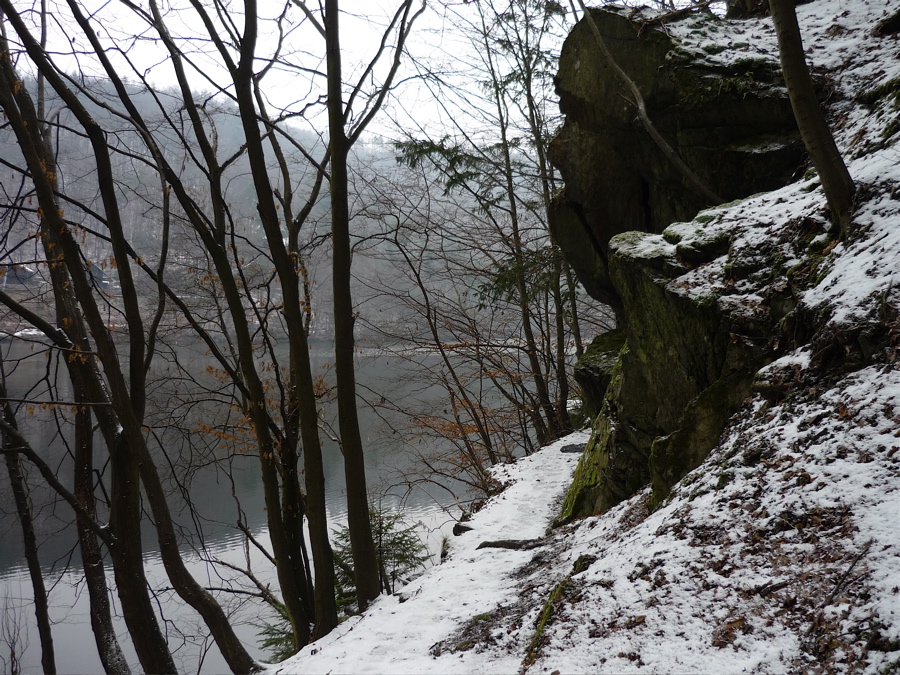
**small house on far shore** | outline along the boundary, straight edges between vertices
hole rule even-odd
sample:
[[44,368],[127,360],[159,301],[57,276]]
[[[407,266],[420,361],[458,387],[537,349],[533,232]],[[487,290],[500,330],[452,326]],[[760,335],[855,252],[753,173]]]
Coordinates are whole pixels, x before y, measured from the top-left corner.
[[29,286],[40,281],[40,277],[34,278],[37,274],[37,270],[34,268],[25,264],[13,263],[0,264],[0,286],[5,286],[15,284],[23,286]]

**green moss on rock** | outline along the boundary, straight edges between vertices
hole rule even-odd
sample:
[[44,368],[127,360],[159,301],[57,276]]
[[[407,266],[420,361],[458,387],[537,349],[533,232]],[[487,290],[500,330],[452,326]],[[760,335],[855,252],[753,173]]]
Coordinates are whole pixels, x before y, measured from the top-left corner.
[[869,106],[874,106],[882,100],[886,98],[895,103],[900,103],[900,78],[895,78],[864,92],[857,96],[857,100]]
[[[752,307],[737,307],[720,297],[733,282],[747,280],[762,288],[783,265],[781,246],[735,252],[727,220],[684,188],[682,177],[634,121],[634,109],[621,96],[585,22],[571,32],[560,59],[559,91],[566,124],[549,151],[565,180],[567,206],[577,212],[580,239],[568,248],[595,245],[586,267],[602,298],[614,297],[626,340],[612,370],[604,361],[605,395],[594,419],[592,436],[564,501],[560,521],[603,512],[652,482],[654,504],[659,504],[679,479],[702,462],[747,394],[753,376],[766,358],[763,352],[779,320],[793,310],[791,291],[784,285]],[[637,83],[660,133],[669,139],[682,159],[718,194],[732,201],[784,186],[801,161],[803,151],[776,58],[748,49],[748,58],[725,65],[701,50],[682,47],[661,31],[631,23],[623,12],[592,10],[616,61]],[[723,276],[712,283],[691,284],[684,274],[728,254]],[[696,18],[698,30],[713,30],[715,21]]]
[[[694,399],[686,408],[678,429],[671,434],[657,439],[652,443],[650,457],[650,468],[653,491],[649,504],[650,509],[658,507],[666,498],[674,485],[689,472],[701,464],[713,447],[717,444],[728,419],[751,393],[754,373],[739,371],[714,383]],[[747,369],[755,372],[756,368]]]
[[594,420],[592,427],[592,434],[580,459],[565,498],[557,524],[561,525],[570,522],[576,518],[592,515],[595,511],[596,494],[602,485],[603,471],[607,463],[606,449],[612,428],[609,418],[602,411]]
[[535,629],[526,651],[525,657],[522,662],[522,668],[523,672],[537,660],[546,641],[545,636],[545,630],[556,614],[558,607],[572,591],[574,584],[568,574],[552,590],[544,604],[536,622]]
[[588,415],[592,418],[596,417],[600,412],[606,392],[611,380],[614,366],[625,341],[625,335],[623,329],[615,329],[595,337],[576,365],[573,374],[575,380],[581,389],[583,404]]
[[[764,331],[768,315],[764,312],[749,323],[742,313],[720,307],[715,287],[707,287],[703,293],[683,288],[676,282],[686,269],[678,258],[677,249],[662,236],[636,232],[619,235],[610,241],[610,277],[623,302],[625,343],[612,370],[601,409],[594,421],[592,435],[564,502],[559,522],[603,512],[652,482],[653,490],[652,505],[659,505],[677,481],[702,462],[716,443],[728,420],[749,394],[754,375],[766,359],[764,349],[751,340],[734,339],[735,331],[749,328]],[[688,242],[710,242],[704,255],[717,254],[729,242],[725,231],[714,229],[710,221],[679,224],[668,232],[670,238],[680,238],[679,246]],[[755,261],[736,261],[732,263],[755,267]]]

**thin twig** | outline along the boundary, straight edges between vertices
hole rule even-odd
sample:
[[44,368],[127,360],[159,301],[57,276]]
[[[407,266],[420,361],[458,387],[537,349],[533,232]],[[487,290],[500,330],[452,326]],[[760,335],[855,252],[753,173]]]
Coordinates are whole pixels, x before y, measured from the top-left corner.
[[[832,602],[835,596],[844,586],[845,582],[857,564],[868,552],[872,545],[872,540],[865,545],[860,553],[855,557],[847,570],[840,578],[830,593],[826,598],[815,610],[817,614]],[[818,621],[814,619],[805,635],[809,637],[815,629]]]

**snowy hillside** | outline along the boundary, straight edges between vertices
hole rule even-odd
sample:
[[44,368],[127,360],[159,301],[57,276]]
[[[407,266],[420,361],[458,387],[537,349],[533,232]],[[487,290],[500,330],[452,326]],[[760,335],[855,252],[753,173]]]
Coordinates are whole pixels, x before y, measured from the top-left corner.
[[[378,673],[795,672],[897,672],[900,668],[900,263],[900,35],[875,25],[900,11],[900,0],[818,0],[797,8],[811,65],[836,89],[830,119],[858,190],[853,235],[845,242],[824,246],[813,262],[798,240],[828,241],[824,194],[815,177],[702,214],[705,228],[727,232],[732,248],[779,258],[781,269],[813,278],[798,310],[815,319],[816,332],[800,347],[759,372],[752,397],[744,404],[705,463],[685,477],[659,509],[649,514],[647,489],[604,514],[550,529],[579,455],[561,450],[588,440],[583,431],[498,472],[497,478],[509,486],[467,523],[474,529],[450,540],[450,556],[395,596],[380,598],[363,618],[353,618],[285,663],[271,666],[271,673],[366,672]],[[679,292],[696,295],[718,287],[718,299],[753,313],[760,280],[728,284],[724,255],[678,277]],[[745,42],[778,55],[770,20],[746,20],[707,34],[694,28],[689,19],[667,27],[702,50],[705,40]],[[677,226],[689,238],[697,223]],[[711,59],[731,57],[708,50]]]

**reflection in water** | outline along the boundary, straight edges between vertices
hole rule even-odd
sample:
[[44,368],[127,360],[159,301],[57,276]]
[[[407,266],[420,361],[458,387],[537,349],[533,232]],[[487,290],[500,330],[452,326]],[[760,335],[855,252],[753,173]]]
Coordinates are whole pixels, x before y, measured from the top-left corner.
[[[184,538],[182,549],[192,573],[208,587],[253,589],[241,574],[224,565],[210,565],[210,560],[250,568],[262,583],[274,583],[274,572],[257,546],[249,545],[237,525],[242,522],[261,546],[269,549],[258,460],[252,453],[223,453],[212,436],[206,446],[206,455],[186,443],[182,429],[198,430],[233,413],[212,380],[202,381],[203,373],[214,379],[213,362],[198,346],[188,345],[171,355],[195,364],[199,382],[208,389],[204,405],[196,404],[195,383],[172,377],[162,361],[150,402],[157,412],[147,416],[159,441],[159,465],[172,467],[168,485],[172,493],[173,513],[185,532],[200,532]],[[64,672],[99,672],[101,668],[90,629],[87,597],[79,567],[80,557],[68,507],[53,500],[32,470],[33,496],[42,563],[47,566],[57,660]],[[433,553],[440,549],[440,528],[450,520],[445,511],[455,503],[451,493],[439,486],[405,488],[402,477],[411,473],[410,456],[399,440],[408,436],[398,432],[404,422],[398,413],[362,406],[360,415],[367,455],[370,494],[385,507],[403,508],[410,522],[421,523],[424,531],[433,531],[428,544]],[[20,630],[23,672],[40,672],[40,649],[32,610],[31,589],[22,555],[21,540],[5,470],[0,473],[0,608],[8,628]],[[171,593],[156,549],[155,534],[148,525],[144,532],[147,574],[158,594],[170,641],[181,672],[223,672],[228,669],[194,614]],[[402,409],[405,399],[420,407],[438,399],[439,390],[414,386],[408,362],[379,353],[360,359],[357,377],[362,391],[374,396],[389,391],[392,402]],[[71,387],[62,368],[57,370],[40,345],[30,346],[17,342],[3,344],[9,396],[35,399],[50,392],[25,389],[50,371],[53,378],[53,400],[71,400]],[[71,457],[52,410],[39,407],[19,409],[20,426],[31,443],[62,475],[64,483],[71,485]],[[323,434],[328,518],[335,526],[346,521],[342,457],[338,445]],[[260,603],[248,601],[246,595],[217,594],[234,614],[237,633],[247,645],[255,646],[262,621],[274,619]],[[318,343],[312,354],[314,371],[327,375],[332,356],[330,343]],[[120,619],[123,647],[131,663],[137,663]],[[329,424],[335,411],[325,405],[322,423]]]

